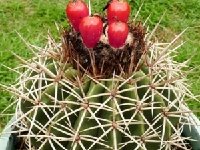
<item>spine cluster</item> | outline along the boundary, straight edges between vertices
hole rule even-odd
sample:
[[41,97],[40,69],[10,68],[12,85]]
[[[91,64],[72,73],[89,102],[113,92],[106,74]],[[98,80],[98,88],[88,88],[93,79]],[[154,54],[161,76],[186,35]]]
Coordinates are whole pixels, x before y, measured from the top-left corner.
[[108,149],[122,150],[129,149],[171,149],[175,147],[186,149],[185,138],[181,137],[182,125],[182,121],[190,122],[187,116],[188,115],[183,106],[185,107],[184,98],[191,95],[183,81],[183,76],[181,68],[186,66],[173,61],[170,55],[176,49],[169,49],[170,44],[166,46],[165,44],[155,43],[150,47],[149,54],[142,57],[140,61],[140,70],[134,72],[127,78],[113,74],[112,78],[96,79],[86,74],[80,75],[79,71],[73,68],[71,64],[62,60],[62,56],[63,49],[60,44],[49,40],[49,44],[41,51],[35,53],[36,57],[23,63],[26,63],[21,67],[26,70],[20,77],[18,83],[13,87],[7,89],[13,92],[19,98],[15,99],[17,104],[16,111],[17,120],[13,124],[19,133],[19,137],[25,139],[26,147],[30,149],[53,149],[74,150],[83,149],[87,150]]

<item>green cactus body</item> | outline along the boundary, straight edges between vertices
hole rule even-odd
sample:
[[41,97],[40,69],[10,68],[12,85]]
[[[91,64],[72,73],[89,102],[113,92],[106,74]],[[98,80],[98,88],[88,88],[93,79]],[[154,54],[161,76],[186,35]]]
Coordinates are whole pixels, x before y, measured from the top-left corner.
[[[180,64],[171,61],[171,51],[167,52],[165,48],[157,46],[160,44],[152,44],[152,48],[147,46],[144,28],[140,25],[130,26],[130,32],[133,39],[132,44],[127,44],[121,49],[113,49],[101,40],[93,50],[85,48],[79,36],[72,31],[64,33],[63,38],[63,43],[55,43],[49,42],[45,52],[41,52],[32,59],[33,67],[28,64],[24,66],[26,72],[20,77],[20,81],[15,90],[18,96],[17,103],[17,121],[16,129],[25,131],[18,134],[25,139],[25,144],[27,149],[48,150],[143,150],[167,150],[179,144],[181,148],[187,148],[184,144],[184,138],[181,137],[181,130],[177,127],[180,123],[180,119],[186,117],[182,111],[183,100],[187,92],[182,90],[184,84],[179,79],[181,75]],[[51,47],[57,44],[57,49]]]
[[[134,72],[130,80],[113,78],[104,81],[91,79],[93,78],[84,77],[80,80],[81,84],[69,84],[79,78],[77,72],[72,67],[66,68],[63,79],[67,80],[70,82],[63,85],[61,77],[60,81],[54,82],[50,82],[47,84],[42,83],[42,86],[46,86],[46,88],[40,90],[40,102],[32,105],[23,103],[21,105],[27,109],[23,109],[23,113],[25,113],[31,108],[38,107],[28,116],[34,121],[34,123],[30,121],[31,133],[37,137],[31,139],[32,145],[36,148],[41,148],[45,150],[54,149],[83,150],[81,149],[101,150],[136,149],[134,148],[145,149],[159,149],[161,143],[159,141],[162,137],[163,141],[168,141],[174,131],[169,123],[165,122],[165,134],[162,126],[164,121],[163,110],[168,103],[163,99],[166,98],[170,101],[174,101],[175,96],[171,90],[157,90],[164,97],[161,97],[158,93],[152,94],[152,92],[157,87],[152,87],[150,80],[150,77],[141,71]],[[178,120],[171,117],[171,123],[176,126]],[[33,86],[29,83],[33,81],[27,81],[27,88]],[[156,120],[155,118],[160,115],[161,119]],[[61,140],[54,139],[54,137],[59,137]],[[39,84],[39,79],[37,84],[35,81],[35,86]],[[175,111],[174,106],[170,110]],[[152,111],[151,107],[157,108]],[[29,98],[33,98],[31,93]],[[148,137],[148,133],[153,136]],[[52,66],[49,69],[51,72]]]

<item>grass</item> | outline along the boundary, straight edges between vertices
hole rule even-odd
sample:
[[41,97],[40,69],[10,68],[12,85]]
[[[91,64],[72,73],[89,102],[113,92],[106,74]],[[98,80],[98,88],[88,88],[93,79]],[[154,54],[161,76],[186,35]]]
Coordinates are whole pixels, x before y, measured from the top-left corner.
[[[8,66],[12,68],[19,64],[16,58],[15,59],[9,50],[13,51],[23,57],[27,58],[31,56],[25,45],[17,34],[18,31],[26,40],[33,44],[41,46],[45,43],[47,31],[50,30],[52,34],[58,37],[55,26],[55,22],[64,26],[67,26],[64,9],[65,11],[66,0],[59,0],[55,1],[51,0],[1,0],[0,7],[0,63]],[[200,94],[199,90],[200,80],[200,67],[199,69],[200,61],[200,42],[199,44],[200,36],[200,14],[198,13],[200,9],[200,0],[170,0],[166,1],[160,0],[146,0],[139,16],[140,21],[146,19],[151,13],[151,19],[148,23],[152,29],[166,10],[166,13],[160,26],[157,33],[159,39],[163,41],[169,41],[182,31],[187,27],[190,27],[187,32],[183,35],[182,40],[186,41],[186,44],[180,49],[176,59],[181,62],[191,58],[189,65],[190,68],[196,68],[188,77],[188,82],[191,86],[192,92],[197,95]],[[8,84],[13,82],[17,75],[11,72],[2,66],[0,66],[0,83]],[[0,93],[0,112],[11,103],[10,96],[9,94],[1,90]],[[92,0],[92,12],[101,12],[102,8],[106,1],[104,0]],[[133,17],[143,1],[139,0],[129,0],[132,7],[132,12],[131,16]],[[10,117],[0,117],[0,129],[5,125],[9,118]],[[198,109],[200,105],[195,102],[190,102],[191,109]]]

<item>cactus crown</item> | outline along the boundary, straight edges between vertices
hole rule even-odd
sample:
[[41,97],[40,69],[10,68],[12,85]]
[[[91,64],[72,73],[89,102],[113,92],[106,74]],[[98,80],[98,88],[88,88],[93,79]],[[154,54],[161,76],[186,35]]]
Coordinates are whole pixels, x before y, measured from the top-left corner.
[[107,30],[108,26],[104,24],[104,33],[101,37],[101,39],[97,46],[92,49],[92,50],[85,47],[80,37],[80,34],[75,32],[71,31],[64,32],[64,46],[66,58],[72,63],[75,68],[79,67],[78,68],[84,72],[85,70],[93,76],[107,77],[112,77],[113,71],[117,75],[122,74],[126,74],[130,75],[135,70],[138,63],[141,57],[147,50],[146,45],[144,40],[145,36],[145,30],[141,23],[139,23],[136,25],[132,23],[129,26],[130,31],[125,46],[119,49],[115,49],[110,46],[108,42],[107,34]]

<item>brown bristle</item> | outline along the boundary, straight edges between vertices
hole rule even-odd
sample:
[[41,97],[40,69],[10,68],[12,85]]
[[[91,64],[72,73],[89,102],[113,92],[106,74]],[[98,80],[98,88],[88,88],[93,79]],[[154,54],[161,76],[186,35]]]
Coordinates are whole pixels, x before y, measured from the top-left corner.
[[111,77],[113,74],[113,72],[117,75],[124,73],[126,75],[132,73],[137,65],[142,55],[146,50],[146,44],[144,39],[145,37],[145,29],[142,25],[141,23],[133,24],[133,23],[129,25],[130,37],[131,35],[132,42],[126,43],[126,44],[123,48],[115,49],[113,48],[107,43],[102,40],[97,44],[97,46],[92,49],[89,49],[85,47],[82,41],[79,33],[75,33],[74,31],[70,30],[71,31],[68,30],[64,31],[63,36],[63,46],[64,50],[67,55],[66,59],[70,61],[74,66],[75,68],[80,67],[79,70],[85,71],[86,70],[93,76],[107,77]]

